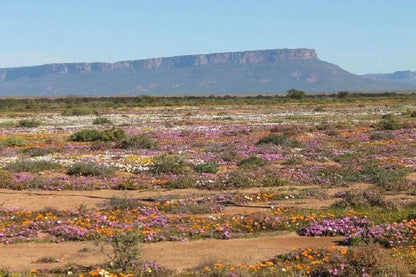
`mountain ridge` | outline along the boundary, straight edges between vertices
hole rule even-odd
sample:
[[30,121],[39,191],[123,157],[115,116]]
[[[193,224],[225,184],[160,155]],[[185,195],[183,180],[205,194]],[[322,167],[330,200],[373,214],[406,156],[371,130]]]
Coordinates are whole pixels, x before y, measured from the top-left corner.
[[96,62],[88,63],[84,62],[72,63],[57,63],[29,66],[18,67],[0,68],[0,81],[8,81],[24,77],[40,77],[48,74],[61,73],[102,72],[123,69],[149,69],[189,67],[218,64],[256,64],[292,60],[319,60],[314,49],[300,48],[295,49],[273,49],[231,52],[214,53],[208,54],[184,55],[178,56],[153,58],[145,59],[120,61],[112,63],[100,62]]
[[7,96],[27,96],[98,95],[106,96],[111,95],[157,95],[254,93],[282,93],[291,88],[303,89],[307,92],[330,92],[343,90],[356,91],[403,90],[415,89],[416,84],[373,79],[353,74],[334,64],[320,60],[315,50],[306,48],[295,49],[274,49],[189,55],[170,57],[123,61],[112,63],[62,63],[33,66],[0,69],[0,95]]
[[377,73],[371,73],[362,75],[363,77],[368,78],[374,80],[388,81],[401,82],[416,82],[416,71],[406,70],[402,70],[400,71],[396,71],[392,73],[381,73],[383,74]]

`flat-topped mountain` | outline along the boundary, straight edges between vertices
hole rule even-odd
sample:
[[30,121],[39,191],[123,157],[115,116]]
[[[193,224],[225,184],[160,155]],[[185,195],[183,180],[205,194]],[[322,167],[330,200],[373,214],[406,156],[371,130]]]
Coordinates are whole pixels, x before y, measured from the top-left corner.
[[407,82],[411,83],[412,82],[416,83],[416,71],[404,70],[406,71],[397,71],[392,73],[380,74],[366,74],[362,76],[368,78],[370,79],[385,81],[403,82]]
[[252,64],[271,63],[294,60],[318,60],[317,56],[314,50],[308,49],[278,49],[274,50],[268,50],[221,53],[180,56],[161,58],[156,58],[128,61],[123,61],[112,63],[72,63],[48,64],[37,66],[0,69],[0,81],[8,81],[26,77],[30,78],[43,76],[55,73],[68,73],[101,72],[125,69],[168,69],[209,65],[232,64],[238,65],[247,64]]
[[155,95],[194,94],[255,93],[284,92],[292,87],[312,92],[345,90],[360,91],[395,89],[409,89],[409,85],[355,75],[348,72],[335,65],[320,60],[313,49],[279,49],[192,55],[124,61],[112,63],[65,63],[0,69],[0,95],[7,96],[26,96],[35,95],[39,96],[74,95],[133,95],[142,94]]

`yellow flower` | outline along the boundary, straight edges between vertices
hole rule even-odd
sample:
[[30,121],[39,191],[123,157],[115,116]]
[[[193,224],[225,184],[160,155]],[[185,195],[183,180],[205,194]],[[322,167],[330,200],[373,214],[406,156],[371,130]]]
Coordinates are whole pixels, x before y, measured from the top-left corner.
[[265,264],[270,267],[272,267],[274,265],[273,262],[270,261],[266,261]]

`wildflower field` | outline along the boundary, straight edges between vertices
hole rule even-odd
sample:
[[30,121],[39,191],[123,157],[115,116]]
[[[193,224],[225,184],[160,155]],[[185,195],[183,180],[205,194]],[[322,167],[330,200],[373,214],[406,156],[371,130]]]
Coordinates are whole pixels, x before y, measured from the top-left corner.
[[196,100],[192,98],[138,98],[127,101],[115,99],[0,100],[0,276],[364,276],[408,276],[416,273],[416,95],[353,96],[352,95],[289,99],[283,97],[209,98]]

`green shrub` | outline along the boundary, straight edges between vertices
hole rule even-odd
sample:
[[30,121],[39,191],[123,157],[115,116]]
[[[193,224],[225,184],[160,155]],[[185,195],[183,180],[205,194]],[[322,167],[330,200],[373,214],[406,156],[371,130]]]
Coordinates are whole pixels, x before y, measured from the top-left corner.
[[[325,263],[320,264],[316,267],[312,268],[310,276],[338,276],[342,277],[357,276],[371,276],[376,277],[393,276],[402,277],[409,276],[409,269],[403,262],[391,256],[391,254],[380,246],[375,244],[368,245],[362,245],[348,249],[345,256],[338,252],[335,252],[329,256]],[[335,268],[337,270],[337,274],[333,274]]]
[[386,131],[388,132],[375,132],[370,134],[370,139],[373,140],[384,140],[393,139],[394,137],[394,135],[390,132]]
[[133,262],[139,262],[140,258],[140,248],[143,238],[140,234],[140,230],[136,226],[132,230],[120,231],[116,231],[111,238],[109,242],[113,253],[108,253],[108,251],[105,247],[108,243],[108,237],[98,237],[95,242],[95,244],[101,247],[101,252],[107,256],[110,260],[110,267],[125,272],[134,267]]
[[52,154],[57,152],[61,152],[62,150],[58,148],[46,148],[30,147],[32,148],[27,148],[22,150],[21,153],[28,156],[33,157],[46,156],[44,155]]
[[18,127],[32,128],[40,126],[41,123],[37,120],[35,119],[21,119],[17,124]]
[[99,205],[105,208],[105,209],[116,210],[132,210],[137,209],[137,208],[142,206],[142,202],[138,199],[133,198],[129,198],[125,196],[121,197],[119,197],[113,196],[115,197],[111,197],[108,201],[106,201]]
[[0,268],[0,277],[19,277],[23,276],[23,274],[15,273],[10,272],[7,268]]
[[186,172],[187,172],[188,168],[186,163],[184,159],[181,157],[177,155],[173,154],[164,154],[159,156],[155,157],[154,162],[150,169],[150,172],[157,174],[163,173],[178,174],[182,174]]
[[112,175],[114,171],[114,169],[109,167],[101,166],[91,162],[81,162],[75,164],[68,169],[67,174],[71,175],[86,176],[105,176]]
[[95,113],[97,112],[88,107],[81,107],[77,108],[73,108],[64,110],[62,114],[64,116],[75,116],[90,115]]
[[207,163],[203,163],[196,166],[194,170],[197,172],[202,173],[217,173],[219,169],[219,165],[213,162],[205,162]]
[[128,137],[121,141],[119,145],[120,148],[125,149],[149,149],[153,150],[158,148],[159,147],[158,143],[151,138],[148,134],[140,134],[142,135]]
[[13,177],[11,173],[9,171],[3,170],[0,169],[0,188],[8,188],[12,185],[13,181]]
[[48,161],[32,161],[23,160],[7,165],[5,168],[11,171],[18,172],[26,172],[37,173],[46,170],[51,170],[56,169],[60,167],[60,165],[56,163]]
[[95,141],[93,141],[90,145],[90,150],[92,151],[96,151],[100,150],[102,151],[107,150],[113,148],[113,146],[111,142]]
[[0,128],[7,127],[15,127],[16,125],[16,123],[15,122],[10,120],[11,121],[8,121],[0,122]]
[[12,136],[2,141],[2,145],[6,147],[10,147],[23,146],[26,144],[25,140],[21,138],[16,136]]
[[402,124],[394,117],[384,117],[382,120],[377,123],[375,127],[376,127],[377,130],[397,130],[403,128]]
[[196,181],[190,177],[184,176],[185,177],[180,177],[169,181],[164,184],[164,187],[168,189],[183,189],[192,188],[196,186]]
[[351,164],[351,162],[356,161],[363,158],[363,154],[360,152],[346,152],[346,153],[336,156],[333,157],[334,161],[337,162],[344,164]]
[[238,163],[238,166],[249,167],[258,167],[263,166],[269,163],[268,162],[268,161],[263,159],[260,157],[254,156],[252,156],[248,158],[243,160]]
[[234,151],[234,150],[226,148],[222,153],[220,157],[223,161],[228,162],[234,162],[239,159],[239,154]]
[[287,91],[287,97],[292,99],[301,100],[305,98],[306,97],[306,93],[303,91],[295,89],[291,89]]
[[126,135],[124,130],[123,129],[113,128],[111,129],[102,131],[101,134],[100,140],[103,141],[118,141],[124,139]]
[[303,160],[301,158],[297,157],[293,157],[288,159],[287,159],[282,162],[282,165],[301,165],[303,164]]
[[225,183],[225,188],[229,188],[227,189],[234,188],[243,188],[256,186],[256,184],[253,184],[253,180],[248,176],[242,172],[238,171],[232,171],[228,176]]
[[298,148],[302,147],[302,143],[300,141],[288,139],[290,138],[286,135],[280,135],[270,134],[270,135],[260,138],[260,139],[257,144],[259,145],[266,144],[273,144],[277,145],[286,146],[294,148]]
[[337,93],[337,97],[343,99],[344,99],[350,96],[350,92],[346,91],[340,91]]
[[116,129],[115,128],[111,129],[102,131],[101,132],[95,129],[86,129],[78,131],[73,134],[69,137],[69,140],[74,141],[84,142],[105,141],[103,142],[112,141],[117,141],[123,139],[125,136],[125,131],[121,129]]
[[74,141],[85,142],[89,142],[101,140],[101,132],[95,129],[86,129],[76,132],[70,136],[69,140]]
[[259,186],[264,187],[276,187],[286,185],[289,183],[287,181],[283,179],[278,176],[265,176],[259,180]]
[[369,182],[375,184],[380,188],[390,191],[399,191],[406,185],[406,181],[405,176],[410,170],[399,165],[387,167],[382,166],[380,163],[374,160],[369,161],[365,162],[360,170],[354,170],[346,169],[344,172],[344,177],[347,181],[354,182]]
[[112,124],[112,121],[107,118],[101,117],[96,117],[98,118],[94,119],[93,124],[96,125]]
[[340,196],[342,199],[334,203],[331,207],[342,208],[353,208],[374,207],[379,207],[392,209],[395,208],[393,203],[385,200],[382,194],[377,191],[365,190],[360,190],[356,191],[349,191],[343,192]]

